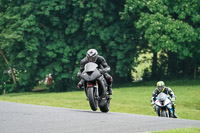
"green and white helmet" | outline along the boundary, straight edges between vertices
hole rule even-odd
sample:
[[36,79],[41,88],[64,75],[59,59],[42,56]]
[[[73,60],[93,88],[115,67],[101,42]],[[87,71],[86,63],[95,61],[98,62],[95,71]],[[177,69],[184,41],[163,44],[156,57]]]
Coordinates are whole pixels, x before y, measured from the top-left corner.
[[162,81],[158,81],[157,83],[157,87],[161,86],[164,87],[165,85],[166,84]]
[[165,83],[162,81],[158,81],[157,83],[157,87],[158,91],[164,91],[165,87]]

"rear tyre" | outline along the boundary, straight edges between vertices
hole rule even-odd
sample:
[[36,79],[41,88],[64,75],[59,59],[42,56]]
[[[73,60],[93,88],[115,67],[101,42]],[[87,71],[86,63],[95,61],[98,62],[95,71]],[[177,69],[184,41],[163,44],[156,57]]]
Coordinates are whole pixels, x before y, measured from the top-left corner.
[[95,92],[94,94],[94,88],[92,87],[90,88],[88,88],[88,97],[90,106],[93,111],[96,111],[98,107],[98,100],[95,100],[95,95],[94,97]]
[[103,112],[107,113],[109,111],[110,107],[110,100],[107,100],[106,104],[104,106],[100,107],[101,112]]

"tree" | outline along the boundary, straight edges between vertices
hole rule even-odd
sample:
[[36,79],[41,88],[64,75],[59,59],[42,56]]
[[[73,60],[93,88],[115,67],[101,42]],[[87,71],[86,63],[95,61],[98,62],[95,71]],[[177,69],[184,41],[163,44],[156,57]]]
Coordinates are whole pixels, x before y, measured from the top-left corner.
[[107,59],[112,69],[112,73],[117,81],[125,78],[129,80],[131,79],[130,72],[132,68],[132,61],[136,54],[135,46],[136,46],[133,40],[132,30],[126,30],[127,26],[120,18],[119,12],[123,11],[124,1],[119,1],[117,2],[113,0],[109,1],[106,0],[98,1],[93,0],[89,1],[81,1],[75,0],[71,1],[57,0],[47,1],[49,0],[37,1],[29,0],[25,1],[19,0],[6,2],[1,0],[1,7],[3,7],[0,13],[1,20],[0,21],[0,27],[1,49],[6,52],[7,57],[10,62],[11,66],[15,67],[19,74],[17,75],[21,91],[29,91],[43,78],[48,74],[51,73],[55,82],[55,89],[52,91],[64,91],[73,85],[74,86],[78,79],[76,77],[79,67],[79,62],[85,55],[86,51],[90,48],[96,48],[99,52],[102,55]]
[[[182,69],[180,65],[182,61],[188,58],[192,58],[195,56],[197,44],[199,41],[198,33],[199,35],[199,15],[198,13],[200,8],[199,7],[197,0],[189,1],[182,1],[174,0],[176,1],[166,0],[155,0],[151,1],[145,0],[141,1],[135,0],[127,0],[123,14],[124,19],[128,21],[135,17],[135,27],[139,30],[141,42],[147,42],[139,47],[145,49],[149,49],[155,54],[159,52],[166,53],[168,62],[167,64],[168,68],[168,74],[172,74],[175,69],[176,76]],[[158,58],[154,58],[152,70],[154,74],[156,69],[158,72],[158,68],[153,67],[155,66],[159,66],[155,63]],[[161,61],[161,63],[167,61]],[[173,58],[176,57],[178,58]]]
[[[6,64],[6,63],[11,73],[14,85],[14,83],[15,91],[18,91],[18,85],[17,85],[16,77],[13,68],[9,66],[9,63],[3,51],[0,49],[0,54],[3,58]],[[3,70],[2,70],[4,72],[6,69],[4,69],[4,67],[2,67],[3,68]],[[2,80],[2,82],[5,82]],[[2,64],[4,64],[3,62]],[[5,74],[3,73],[3,74]],[[3,66],[3,65],[2,65]],[[2,76],[3,77],[3,76]],[[2,84],[2,83],[1,84]]]

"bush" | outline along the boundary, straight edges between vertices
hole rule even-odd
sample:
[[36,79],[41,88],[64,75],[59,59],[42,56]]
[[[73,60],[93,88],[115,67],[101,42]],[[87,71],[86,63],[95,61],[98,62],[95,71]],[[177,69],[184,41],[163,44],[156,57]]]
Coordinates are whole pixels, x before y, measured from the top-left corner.
[[3,84],[5,85],[1,85],[0,88],[0,94],[3,94],[4,90],[4,88],[6,93],[10,93],[14,92],[15,88],[14,84]]

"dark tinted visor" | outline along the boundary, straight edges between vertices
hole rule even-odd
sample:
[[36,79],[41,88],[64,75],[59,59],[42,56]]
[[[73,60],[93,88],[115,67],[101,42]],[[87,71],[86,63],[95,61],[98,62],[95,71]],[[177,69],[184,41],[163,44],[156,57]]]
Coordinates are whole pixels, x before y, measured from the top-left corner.
[[90,62],[94,62],[95,60],[95,58],[93,57],[88,57],[88,61]]
[[162,86],[158,86],[158,88],[160,91],[165,87]]

